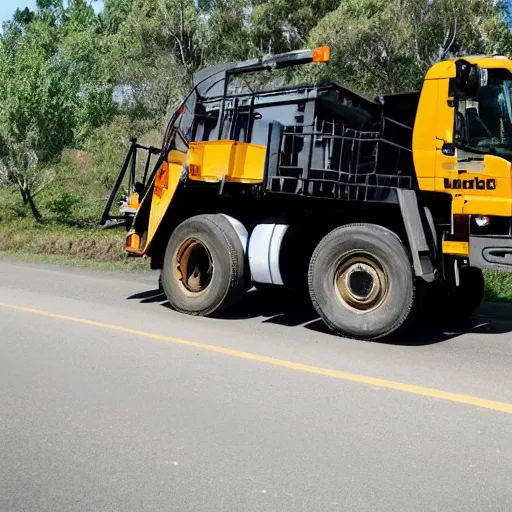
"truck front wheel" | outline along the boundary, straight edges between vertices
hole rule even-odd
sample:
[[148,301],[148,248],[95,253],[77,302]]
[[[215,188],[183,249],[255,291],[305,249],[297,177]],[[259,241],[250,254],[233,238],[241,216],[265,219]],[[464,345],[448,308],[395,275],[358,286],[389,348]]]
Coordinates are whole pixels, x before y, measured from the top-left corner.
[[482,270],[475,267],[467,266],[459,269],[459,286],[450,292],[446,286],[439,283],[432,283],[427,296],[428,300],[426,305],[429,316],[443,322],[462,321],[471,316],[480,305],[485,295],[485,280]]
[[372,224],[352,224],[335,229],[323,238],[313,253],[309,271],[309,288],[312,301],[315,308],[328,327],[338,334],[347,337],[372,340],[381,339],[399,330],[404,324],[411,314],[415,299],[415,275],[407,251],[396,234],[386,228]]
[[206,316],[225,309],[241,299],[246,290],[245,275],[245,255],[239,236],[228,220],[223,215],[200,215],[188,219],[178,226],[171,236],[165,253],[161,278],[161,284],[172,308],[182,313],[198,316]]
[[483,273],[481,269],[474,267],[468,266],[460,269],[459,273],[460,285],[456,291],[453,306],[455,316],[459,318],[465,318],[471,316],[480,305],[485,295],[485,281]]

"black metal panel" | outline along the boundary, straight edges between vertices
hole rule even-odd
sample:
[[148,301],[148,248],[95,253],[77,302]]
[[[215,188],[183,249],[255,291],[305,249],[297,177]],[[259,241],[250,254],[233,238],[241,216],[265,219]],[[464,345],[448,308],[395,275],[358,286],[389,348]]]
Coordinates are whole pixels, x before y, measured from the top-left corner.
[[396,189],[413,189],[411,149],[383,138],[381,131],[362,131],[347,127],[342,123],[321,121],[316,118],[313,127],[297,126],[285,127],[281,139],[278,167],[269,168],[266,187],[268,192],[275,193],[294,194],[304,196],[356,201],[397,202]]
[[279,156],[283,130],[283,126],[278,122],[276,121],[269,124],[266,158],[265,163],[264,178],[265,188],[270,189],[272,182],[272,177],[276,176],[279,170]]

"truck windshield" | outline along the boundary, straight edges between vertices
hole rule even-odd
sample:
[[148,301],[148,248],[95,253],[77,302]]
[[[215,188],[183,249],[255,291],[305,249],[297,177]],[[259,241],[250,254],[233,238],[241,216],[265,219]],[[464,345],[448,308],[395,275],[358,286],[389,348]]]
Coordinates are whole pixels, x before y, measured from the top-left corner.
[[467,151],[483,154],[489,154],[503,157],[512,162],[512,75],[509,71],[502,69],[488,70],[488,81],[475,98],[458,102],[457,115],[457,133],[460,145]]

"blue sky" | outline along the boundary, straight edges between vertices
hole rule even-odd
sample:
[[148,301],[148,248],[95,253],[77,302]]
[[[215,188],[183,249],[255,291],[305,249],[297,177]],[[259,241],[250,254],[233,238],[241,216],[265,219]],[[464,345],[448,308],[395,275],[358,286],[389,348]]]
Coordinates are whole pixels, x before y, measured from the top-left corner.
[[[31,9],[35,9],[36,0],[0,0],[0,22],[10,20],[13,14],[17,8],[22,8],[28,7]],[[102,0],[93,3],[93,5],[97,11],[101,9],[103,2]]]

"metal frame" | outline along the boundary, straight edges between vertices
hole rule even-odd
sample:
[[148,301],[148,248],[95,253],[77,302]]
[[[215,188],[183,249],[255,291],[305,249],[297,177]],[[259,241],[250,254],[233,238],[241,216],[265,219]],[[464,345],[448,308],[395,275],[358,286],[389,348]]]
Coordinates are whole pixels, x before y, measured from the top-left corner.
[[[147,184],[152,180],[152,176],[148,177],[149,168],[152,156],[161,154],[161,149],[150,146],[145,146],[137,143],[137,139],[132,137],[130,146],[116,181],[107,201],[100,223],[102,226],[111,221],[118,221],[125,220],[127,216],[113,216],[109,214],[118,191],[122,184],[128,170],[130,168],[128,187],[129,192],[133,191],[136,180],[137,158],[137,152],[141,150],[147,152],[147,156],[142,181],[143,192],[142,197],[147,193]],[[158,162],[155,169],[155,171],[158,166]]]

